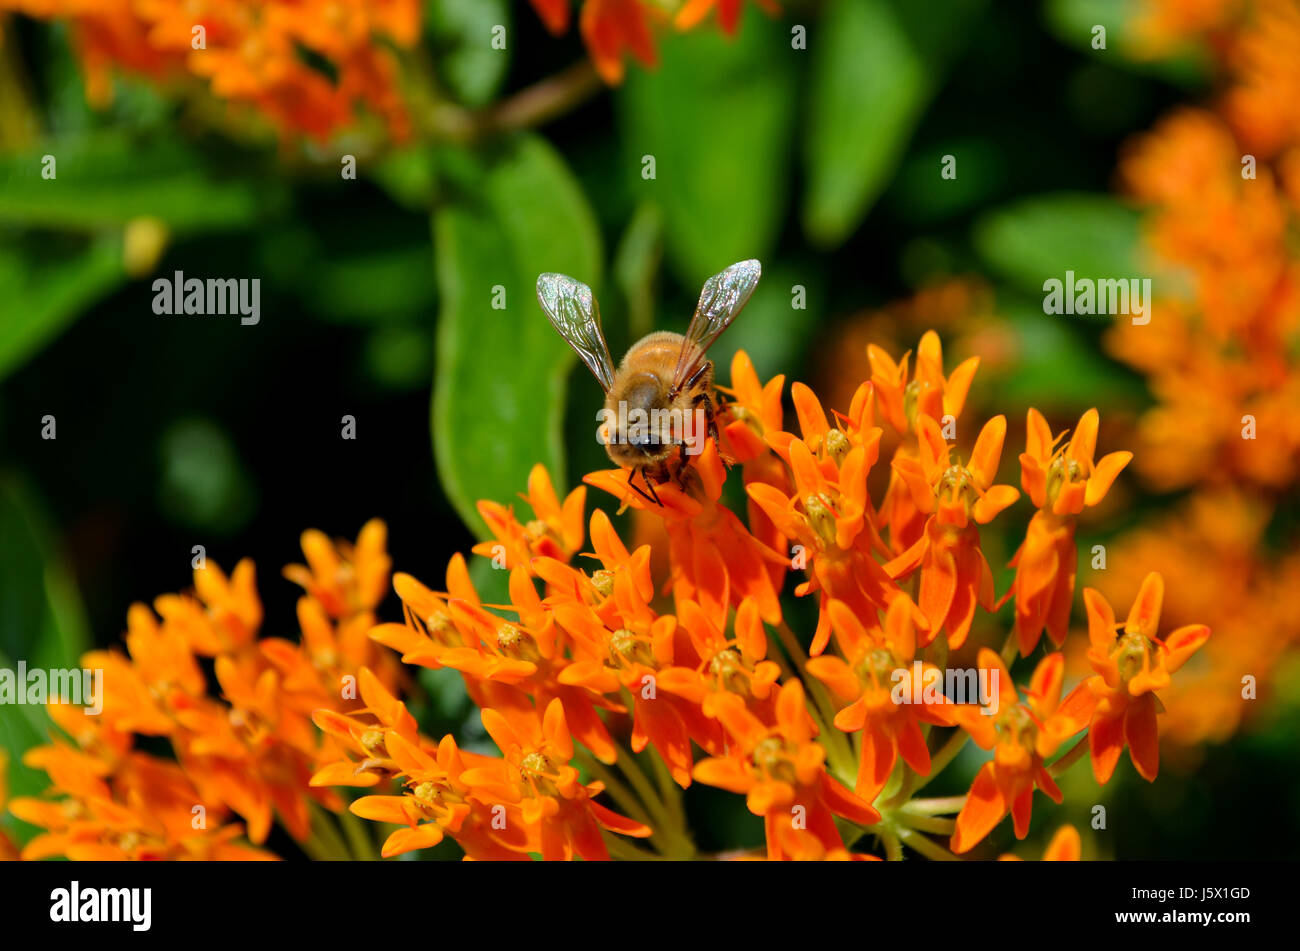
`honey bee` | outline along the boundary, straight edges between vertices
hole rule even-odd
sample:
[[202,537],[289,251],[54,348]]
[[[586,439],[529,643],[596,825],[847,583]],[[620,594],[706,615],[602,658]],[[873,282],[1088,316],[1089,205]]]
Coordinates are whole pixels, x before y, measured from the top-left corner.
[[[759,261],[750,259],[733,265],[706,281],[685,335],[664,331],[651,333],[634,344],[615,370],[601,327],[599,309],[590,288],[568,276],[550,273],[539,275],[536,288],[540,306],[560,336],[572,347],[606,392],[600,436],[613,463],[629,470],[628,484],[648,500],[660,505],[655,485],[670,478],[669,464],[675,451],[678,455],[677,477],[680,484],[689,457],[703,450],[703,432],[716,440],[713,364],[705,354],[750,299],[762,272]],[[646,490],[632,482],[639,471]]]

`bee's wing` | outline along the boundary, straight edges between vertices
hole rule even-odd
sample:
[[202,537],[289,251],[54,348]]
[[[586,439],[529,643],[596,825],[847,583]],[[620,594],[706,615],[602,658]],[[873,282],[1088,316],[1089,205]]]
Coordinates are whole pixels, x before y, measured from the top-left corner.
[[608,393],[613,384],[614,369],[601,328],[598,306],[590,287],[562,274],[546,273],[539,276],[537,283],[537,295],[541,307],[558,333],[574,350]]
[[761,266],[759,260],[751,259],[734,264],[705,282],[697,306],[686,333],[686,339],[674,373],[673,389],[678,392],[694,377],[706,360],[705,353],[734,319],[750,298],[761,275]]

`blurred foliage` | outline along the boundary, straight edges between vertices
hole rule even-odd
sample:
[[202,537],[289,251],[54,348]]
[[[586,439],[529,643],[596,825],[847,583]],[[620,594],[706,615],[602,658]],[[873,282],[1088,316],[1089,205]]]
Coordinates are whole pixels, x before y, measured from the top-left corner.
[[[1123,0],[1051,0],[1042,6],[963,0],[826,0],[769,19],[749,5],[736,37],[712,29],[659,35],[659,68],[631,67],[621,88],[574,97],[542,130],[490,126],[494,111],[584,57],[578,36],[550,37],[527,5],[496,0],[428,0],[423,54],[404,52],[417,141],[396,147],[350,129],[327,143],[278,142],[205,97],[172,99],[141,81],[120,76],[106,109],[88,106],[64,25],[7,20],[0,85],[0,466],[0,651],[62,667],[90,643],[117,643],[128,604],[185,586],[194,543],[227,568],[245,554],[257,560],[272,635],[291,626],[296,589],[275,577],[307,525],[348,537],[372,514],[388,520],[395,566],[430,580],[482,529],[475,500],[514,501],[533,462],[544,462],[562,488],[604,460],[591,438],[600,391],[539,314],[532,289],[540,271],[568,272],[596,289],[614,357],[651,328],[683,329],[704,278],[748,256],[763,260],[765,276],[746,313],[714,352],[721,368],[744,346],[763,377],[813,378],[842,334],[871,309],[951,277],[981,271],[996,279],[997,308],[1018,359],[998,380],[999,401],[1013,419],[1032,403],[1067,416],[1091,405],[1135,406],[1143,386],[1100,353],[1097,320],[1043,318],[1042,275],[1134,273],[1137,215],[1109,196],[1115,154],[1125,138],[1204,83],[1204,63],[1193,53],[1145,65],[1091,48],[1091,26],[1105,23],[1114,44],[1125,44]],[[150,281],[173,274],[261,279],[262,321],[154,316]],[[718,791],[693,789],[686,806],[717,846],[760,841],[761,825]],[[420,719],[485,743],[457,678],[421,673]],[[18,756],[47,729],[40,711],[0,714],[15,793],[32,791]],[[1162,829],[1135,832],[1125,854],[1173,857],[1206,851]],[[1207,802],[1233,788],[1234,776],[1216,766],[1190,794]],[[1234,832],[1207,818],[1200,830],[1227,852]],[[488,48],[485,30],[508,23],[509,50]],[[913,347],[924,326],[890,326],[903,348]],[[143,219],[149,246],[132,255],[128,238]],[[44,414],[58,416],[58,440],[39,439]],[[339,439],[341,416],[357,418],[357,440]],[[957,157],[957,179],[939,178],[944,155]],[[1295,802],[1300,781],[1291,771],[1280,800]],[[41,178],[44,155],[57,157],[57,178]],[[357,180],[339,175],[347,155],[356,157]],[[1113,793],[1139,804],[1147,790]],[[1271,757],[1254,749],[1214,756]]]

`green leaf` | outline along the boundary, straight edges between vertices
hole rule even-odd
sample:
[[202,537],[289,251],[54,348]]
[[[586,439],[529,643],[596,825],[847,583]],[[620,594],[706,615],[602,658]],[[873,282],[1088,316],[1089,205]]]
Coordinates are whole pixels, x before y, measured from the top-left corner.
[[974,224],[974,246],[987,263],[1025,291],[1042,293],[1044,281],[1053,278],[1064,280],[1066,270],[1074,270],[1076,278],[1111,279],[1142,277],[1141,269],[1139,213],[1111,197],[1094,194],[1059,193],[1028,198],[985,214]]
[[[1202,86],[1212,71],[1213,59],[1209,50],[1202,44],[1187,43],[1159,58],[1140,55],[1135,42],[1133,26],[1143,7],[1128,0],[1048,0],[1044,7],[1044,14],[1048,28],[1062,41],[1112,65],[1117,65],[1187,87]],[[1094,47],[1094,31],[1097,26],[1105,27],[1106,46],[1103,50]]]
[[652,331],[655,298],[654,286],[659,273],[662,256],[663,230],[663,212],[657,204],[648,201],[639,206],[625,229],[613,262],[614,276],[627,302],[629,335],[632,339],[638,339]]
[[[0,157],[0,220],[32,226],[81,231],[124,225],[133,218],[155,217],[177,232],[244,228],[283,204],[285,195],[280,185],[266,176],[232,177],[219,157],[177,140],[153,135],[135,136],[115,129],[47,141],[25,152]],[[52,157],[54,178],[42,178],[43,169],[50,167],[46,157]]]
[[[513,36],[509,7],[505,0],[439,0],[427,3],[428,27],[439,77],[447,84],[460,102],[471,107],[480,107],[488,104],[497,93],[508,69]],[[493,28],[503,25],[507,32],[506,49],[493,49]]]
[[[79,667],[79,658],[89,647],[88,623],[72,574],[58,552],[53,533],[34,491],[15,475],[0,475],[0,570],[0,668],[14,669],[19,659],[33,669],[70,669]],[[21,756],[27,749],[47,741],[51,723],[43,707],[23,704],[5,707],[0,720],[0,745],[9,755],[9,787],[12,795],[36,795],[48,784],[48,777],[21,764]],[[0,811],[0,825],[21,840],[29,838],[33,830]]]
[[[777,238],[785,205],[796,92],[796,61],[803,53],[791,49],[786,25],[762,15],[747,15],[735,38],[712,29],[663,37],[660,67],[654,71],[632,69],[617,99],[625,157],[620,173],[635,200],[656,199],[665,213],[665,238],[668,263],[685,284],[697,289],[705,278],[742,259],[768,256]],[[643,178],[646,156],[654,158],[655,178]]]
[[[560,488],[564,483],[561,426],[565,380],[576,359],[539,310],[535,294],[536,279],[542,272],[562,272],[597,287],[602,255],[598,225],[581,189],[559,154],[540,137],[524,136],[510,142],[499,155],[481,156],[482,175],[462,177],[456,195],[434,212],[432,224],[440,311],[434,383],[432,426],[437,469],[443,489],[465,522],[482,538],[487,531],[474,506],[480,498],[509,503],[524,489],[532,465],[543,462]],[[494,295],[504,291],[505,308],[493,309]]]
[[18,367],[93,303],[110,293],[125,281],[121,241],[115,238],[101,238],[90,242],[79,241],[38,248],[32,241],[12,241],[0,243],[0,379]]
[[889,181],[924,111],[937,89],[948,60],[984,0],[932,0],[922,5],[903,0],[833,0],[810,42],[812,62],[810,108],[804,153],[808,176],[803,206],[803,225],[810,239],[824,245],[839,244],[855,229]]

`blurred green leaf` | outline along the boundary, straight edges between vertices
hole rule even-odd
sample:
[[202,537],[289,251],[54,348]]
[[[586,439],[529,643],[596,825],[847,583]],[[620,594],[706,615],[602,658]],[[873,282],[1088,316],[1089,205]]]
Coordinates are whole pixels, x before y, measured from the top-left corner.
[[1074,271],[1076,278],[1103,279],[1141,277],[1139,247],[1139,212],[1106,195],[1060,193],[1027,198],[985,214],[975,224],[973,239],[977,251],[988,264],[1025,291],[1042,293],[1045,280],[1052,279],[1064,280],[1066,270]]
[[968,32],[965,28],[984,0],[933,0],[921,5],[901,0],[832,0],[810,43],[812,70],[808,127],[804,142],[804,161],[809,173],[802,212],[805,230],[812,240],[827,246],[840,243],[856,228],[891,177],[925,108],[937,90],[953,48]]
[[[123,225],[136,217],[153,216],[177,232],[243,228],[283,205],[286,194],[271,175],[234,176],[209,153],[175,139],[156,136],[136,136],[117,129],[47,141],[25,152],[0,156],[0,221],[57,229],[90,230]],[[43,179],[44,156],[54,157],[55,178]]]
[[[426,5],[428,27],[439,77],[463,104],[474,107],[484,106],[492,100],[503,82],[509,66],[513,37],[509,7],[505,0],[430,0]],[[493,49],[493,28],[499,25],[507,30],[506,49]]]
[[[824,294],[824,274],[816,265],[793,266],[782,261],[766,270],[750,302],[713,352],[719,381],[730,381],[730,353],[744,349],[752,360],[761,380],[765,381],[779,373],[788,373],[802,362],[806,349],[816,341],[811,331],[817,321],[825,315],[827,305]],[[796,307],[796,293],[802,306]]]
[[[686,285],[697,288],[709,276],[742,259],[769,256],[780,228],[786,195],[796,91],[796,60],[803,53],[791,49],[786,24],[751,12],[733,38],[712,29],[663,37],[659,69],[630,71],[620,98],[625,164],[620,172],[637,201],[651,197],[663,207],[668,263]],[[654,157],[655,179],[643,179],[644,158]]]
[[432,204],[432,199],[436,184],[436,150],[422,145],[390,150],[367,169],[371,177],[401,206],[413,211],[428,212]]
[[74,320],[91,304],[110,293],[125,281],[121,240],[114,238],[102,238],[89,242],[59,243],[58,247],[37,248],[33,241],[0,241],[0,379],[15,369]]
[[[1062,41],[1099,59],[1104,57],[1107,65],[1115,65],[1160,78],[1182,86],[1201,86],[1211,73],[1212,59],[1209,49],[1202,45],[1189,43],[1170,51],[1169,55],[1158,58],[1140,55],[1136,48],[1133,25],[1142,12],[1142,5],[1128,0],[1048,0],[1044,7],[1044,15],[1048,28]],[[1093,48],[1095,26],[1105,26],[1106,47],[1102,50]]]
[[1047,315],[1042,312],[1041,299],[1006,293],[999,298],[999,311],[1017,338],[1018,360],[1005,373],[987,381],[1005,405],[1016,407],[1034,406],[1045,413],[1078,413],[1089,407],[1098,407],[1105,413],[1109,407],[1130,410],[1147,402],[1146,390],[1135,375],[1102,356],[1091,338],[1097,330],[1096,321],[1111,319]]
[[256,510],[256,487],[247,473],[229,436],[221,426],[207,419],[192,418],[179,420],[168,428],[160,441],[161,473],[158,492],[160,509],[172,521],[181,526],[221,535],[233,534],[245,526]]
[[[487,530],[474,505],[482,497],[509,504],[524,489],[532,465],[544,463],[559,487],[564,485],[561,421],[565,379],[575,358],[538,308],[534,288],[540,272],[563,272],[597,286],[602,257],[599,229],[582,190],[559,154],[541,138],[525,135],[508,144],[502,153],[492,156],[470,192],[462,188],[433,215],[435,264],[441,305],[435,366],[432,426],[437,470],[443,488],[466,523],[482,538]],[[505,309],[493,309],[494,295],[504,291]]]
[[428,264],[428,247],[426,243],[392,247],[374,247],[383,239],[371,236],[368,240],[372,247],[368,250],[347,249],[340,255],[321,254],[303,288],[312,312],[333,322],[372,325],[413,320],[431,313],[435,297],[435,283]]
[[629,336],[635,340],[651,332],[653,326],[654,304],[654,285],[659,272],[663,250],[663,214],[658,205],[652,202],[644,202],[637,209],[622,236],[613,265],[614,276],[627,303]]
[[[0,668],[13,669],[21,659],[32,669],[69,669],[79,667],[81,654],[89,648],[88,623],[73,575],[55,546],[55,537],[36,494],[25,482],[13,475],[0,476],[0,606]],[[19,705],[6,706],[0,720],[0,745],[9,755],[9,787],[12,795],[36,795],[49,783],[44,773],[27,768],[20,762],[23,751],[47,741],[51,722],[42,706]],[[0,824],[20,840],[29,839],[32,830],[0,811]]]
[[372,379],[386,388],[399,391],[423,388],[428,382],[433,362],[431,333],[426,328],[418,326],[390,326],[376,329],[367,336],[365,344],[364,363]]

